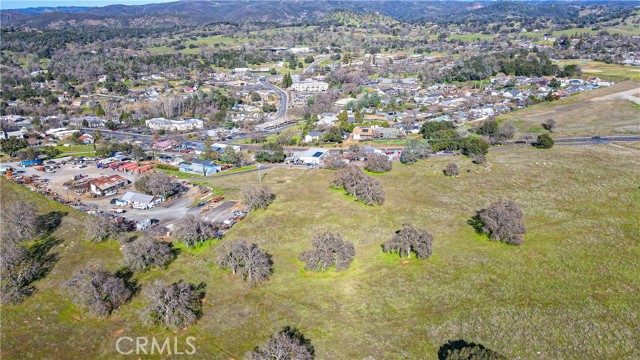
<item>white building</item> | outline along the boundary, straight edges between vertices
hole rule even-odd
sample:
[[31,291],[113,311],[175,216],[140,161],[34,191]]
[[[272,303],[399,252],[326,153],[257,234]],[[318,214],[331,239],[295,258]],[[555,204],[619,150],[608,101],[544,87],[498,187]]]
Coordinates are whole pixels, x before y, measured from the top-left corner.
[[325,92],[329,89],[329,84],[325,82],[316,81],[308,79],[300,82],[294,82],[291,87],[291,91],[310,93],[314,93]]
[[186,130],[201,129],[204,127],[204,121],[199,119],[194,118],[190,118],[179,120],[174,120],[162,118],[153,118],[145,122],[146,126],[154,130],[184,131]]
[[321,163],[327,157],[329,153],[327,149],[315,148],[311,148],[298,155],[299,163],[310,165],[317,165]]
[[122,196],[121,201],[127,205],[131,206],[136,209],[140,209],[145,210],[153,207],[161,203],[165,198],[161,196],[155,196],[143,194],[132,192],[127,192]]

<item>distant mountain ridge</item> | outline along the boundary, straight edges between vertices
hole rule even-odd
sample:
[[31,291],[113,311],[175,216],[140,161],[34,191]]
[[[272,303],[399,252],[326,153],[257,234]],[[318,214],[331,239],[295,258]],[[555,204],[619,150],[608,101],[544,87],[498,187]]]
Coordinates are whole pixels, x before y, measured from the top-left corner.
[[[7,10],[0,10],[0,20],[4,26],[39,28],[59,28],[81,26],[137,27],[186,25],[199,25],[211,22],[274,22],[283,24],[306,23],[314,23],[335,11],[342,10],[358,13],[376,13],[398,20],[416,20],[437,21],[447,17],[457,16],[473,18],[477,15],[492,16],[491,9],[502,6],[502,11],[520,14],[544,14],[545,8],[540,1],[529,2],[519,1],[396,1],[331,1],[327,0],[311,1],[251,1],[182,0],[173,2],[138,5],[112,5],[101,7],[53,7]],[[619,6],[627,6],[640,5],[639,1],[620,2]],[[569,8],[575,7],[578,1],[569,1],[561,6]]]

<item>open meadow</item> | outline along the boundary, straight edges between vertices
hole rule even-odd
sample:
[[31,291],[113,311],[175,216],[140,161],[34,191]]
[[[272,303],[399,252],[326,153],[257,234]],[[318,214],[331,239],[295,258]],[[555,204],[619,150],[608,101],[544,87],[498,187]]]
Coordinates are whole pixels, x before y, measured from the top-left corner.
[[[554,137],[618,135],[640,134],[640,96],[636,95],[635,90],[640,94],[640,81],[625,81],[612,86],[570,96],[553,102],[537,104],[523,109],[499,116],[497,120],[511,122],[524,134],[535,135],[546,132],[540,124],[551,118],[556,121],[557,127],[554,131]],[[634,95],[636,102],[627,99],[629,95]]]
[[[46,200],[2,179],[2,203],[21,198],[37,203],[41,212],[64,211],[68,213],[53,236],[62,241],[50,251],[59,257],[50,275],[36,283],[37,292],[19,305],[3,307],[2,359],[61,359],[73,354],[86,358],[118,359],[114,344],[118,336],[195,336],[198,350],[193,359],[237,359],[285,325],[295,325],[313,342],[318,359],[436,359],[438,348],[452,338],[479,342],[512,358],[529,359],[634,359],[639,357],[640,289],[637,261],[640,251],[640,152],[637,148],[604,145],[575,147],[558,146],[546,151],[527,147],[491,152],[487,169],[473,164],[467,157],[431,158],[410,166],[395,164],[392,172],[375,176],[385,185],[386,201],[383,206],[367,207],[328,187],[334,172],[328,170],[275,168],[265,171],[263,180],[278,196],[269,209],[257,211],[234,227],[222,242],[246,237],[273,255],[276,269],[268,283],[252,289],[228,272],[215,269],[210,263],[219,240],[196,252],[183,251],[166,270],[153,270],[134,276],[142,290],[108,318],[95,318],[72,304],[62,286],[76,267],[98,260],[114,271],[123,265],[117,241],[94,245],[83,242],[83,214]],[[177,333],[144,324],[140,310],[149,303],[143,295],[145,286],[158,277],[170,281],[207,282],[204,314],[197,324]],[[523,247],[507,246],[477,234],[467,221],[478,210],[501,198],[515,200],[523,209],[528,230]],[[306,272],[296,255],[310,247],[310,235],[322,229],[334,229],[356,245],[356,258],[347,272]],[[382,253],[380,245],[406,222],[428,229],[435,237],[432,257],[427,260],[401,260],[397,256]],[[207,181],[230,198],[238,197],[244,184],[257,182],[256,172]],[[441,172],[450,161],[460,164],[461,175],[451,179]]]

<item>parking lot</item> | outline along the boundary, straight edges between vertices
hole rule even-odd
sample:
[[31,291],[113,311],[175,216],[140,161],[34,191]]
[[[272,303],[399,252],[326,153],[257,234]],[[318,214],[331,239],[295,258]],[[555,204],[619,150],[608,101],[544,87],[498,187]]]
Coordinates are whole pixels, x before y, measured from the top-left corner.
[[[37,170],[39,166],[23,167],[18,164],[10,164],[25,176],[37,175],[42,179],[49,179],[48,187],[59,194],[65,201],[80,201],[86,205],[105,212],[118,207],[110,203],[112,199],[118,199],[128,191],[135,191],[133,184],[138,175],[125,172],[121,172],[108,168],[99,168],[92,161],[84,164],[59,163],[55,165],[45,162],[44,166],[52,168],[55,172],[51,173]],[[192,204],[203,196],[197,188],[191,185],[183,184],[186,190],[178,196],[170,199],[153,208],[146,210],[142,210],[126,207],[123,216],[130,220],[139,221],[147,219],[158,219],[163,226],[170,224],[190,213],[198,213],[202,209],[191,208]],[[92,178],[117,174],[130,181],[131,183],[118,191],[115,195],[93,198],[89,191],[83,194],[74,192],[63,184],[80,174],[88,178]]]

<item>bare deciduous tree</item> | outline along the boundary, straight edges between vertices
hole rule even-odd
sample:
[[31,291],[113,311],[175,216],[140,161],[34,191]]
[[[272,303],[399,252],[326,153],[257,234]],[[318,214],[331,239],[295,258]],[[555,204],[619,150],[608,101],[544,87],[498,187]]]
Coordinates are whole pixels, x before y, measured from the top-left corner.
[[106,316],[110,314],[117,308],[124,304],[130,297],[132,292],[127,286],[124,280],[115,276],[108,271],[100,264],[89,264],[88,266],[76,270],[70,279],[67,283],[76,302],[87,307],[90,312],[100,316]]
[[348,164],[344,159],[339,156],[335,155],[332,155],[328,157],[327,158],[322,166],[326,169],[335,170],[344,168],[348,166]]
[[202,241],[217,237],[218,235],[218,230],[216,225],[201,219],[196,218],[194,215],[187,215],[180,220],[173,228],[171,234],[176,240],[184,242],[188,246],[193,246]]
[[556,121],[553,119],[549,119],[544,122],[541,125],[544,129],[550,132],[552,132],[555,130],[556,126]]
[[346,193],[353,196],[368,205],[383,204],[385,199],[385,193],[381,183],[377,180],[367,175],[358,167],[353,165],[337,171],[332,182],[332,186],[345,189]]
[[153,304],[145,309],[151,321],[155,324],[161,324],[171,329],[177,329],[194,324],[202,316],[202,300],[205,295],[206,284],[202,283],[198,285],[187,283],[182,280],[172,284],[167,284],[160,280],[156,280],[147,291],[147,296]]
[[97,214],[99,215],[88,215],[85,221],[85,234],[86,240],[96,243],[105,241],[109,239],[115,239],[122,230],[120,227],[105,216]]
[[[35,206],[32,202],[19,201],[12,202],[10,206],[3,207],[2,211],[3,225],[3,232],[8,232],[16,240],[22,241],[27,240],[32,240],[37,235],[38,231],[36,224],[37,215]],[[10,237],[7,234],[6,238]]]
[[526,228],[523,222],[523,212],[515,202],[507,200],[501,200],[492,204],[486,209],[480,210],[474,219],[481,221],[481,230],[485,233],[493,240],[500,241],[508,244],[517,245],[522,245],[524,241],[524,235],[526,232]]
[[125,246],[122,252],[124,256],[126,265],[133,270],[143,270],[151,267],[155,267],[164,269],[174,258],[175,256],[171,248],[171,244],[169,243],[146,237],[142,237],[135,240]]
[[240,274],[252,287],[267,280],[273,271],[273,263],[271,255],[262,250],[255,244],[250,244],[244,240],[237,240],[239,241],[225,243],[217,249],[216,265],[221,269],[231,269],[234,274]]
[[146,194],[153,195],[157,195],[166,197],[173,194],[176,190],[178,184],[174,178],[163,172],[145,172],[135,181],[134,185],[135,189]]
[[339,271],[348,269],[355,256],[355,249],[353,243],[344,241],[342,237],[339,233],[331,231],[325,231],[313,236],[311,240],[313,249],[302,252],[299,256],[300,260],[306,263],[305,269],[316,271],[325,271],[332,267]]
[[275,198],[275,194],[271,193],[269,187],[261,185],[251,185],[243,188],[243,195],[245,202],[247,206],[250,210],[262,209],[266,209],[271,203]]
[[378,173],[386,172],[392,170],[392,163],[386,155],[378,154],[373,154],[368,157],[364,167],[368,171]]
[[517,128],[512,124],[508,122],[506,122],[499,126],[498,131],[498,135],[501,140],[508,140],[513,138],[517,132]]
[[394,236],[383,244],[383,252],[398,253],[401,257],[405,256],[410,259],[412,250],[418,259],[428,259],[432,253],[432,245],[434,238],[426,229],[416,228],[410,224],[403,224],[403,228],[397,231]]
[[0,267],[2,275],[0,278],[2,285],[1,289],[2,293],[2,302],[18,303],[25,297],[31,294],[34,290],[31,284],[37,277],[38,272],[41,268],[41,264],[34,258],[28,248],[23,244],[15,240],[5,240],[0,248]]
[[283,330],[275,334],[266,342],[261,345],[256,347],[253,352],[247,354],[247,359],[252,360],[270,360],[274,359],[311,360],[315,359],[315,350],[309,339],[306,339],[302,333],[298,329],[286,326]]
[[446,168],[443,171],[446,176],[458,176],[459,174],[459,168],[457,164],[455,163],[448,163]]

